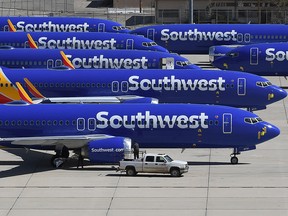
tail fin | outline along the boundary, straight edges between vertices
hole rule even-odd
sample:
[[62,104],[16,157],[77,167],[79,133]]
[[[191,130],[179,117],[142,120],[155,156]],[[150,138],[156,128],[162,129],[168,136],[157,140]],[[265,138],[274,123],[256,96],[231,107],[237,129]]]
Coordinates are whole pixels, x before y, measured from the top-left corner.
[[34,97],[39,98],[45,98],[35,87],[27,78],[24,78],[24,80],[27,86],[29,91]]
[[38,47],[35,42],[31,35],[30,34],[29,32],[27,35],[30,48],[37,49],[38,49]]
[[15,27],[11,21],[10,19],[7,20],[9,29],[10,32],[16,32],[16,28]]
[[16,86],[17,86],[20,97],[22,100],[27,102],[31,104],[33,104],[33,101],[32,100],[23,88],[19,82],[16,82]]
[[64,65],[72,69],[76,69],[75,68],[72,63],[67,57],[63,51],[60,51],[60,53],[62,57],[62,62],[63,60]]

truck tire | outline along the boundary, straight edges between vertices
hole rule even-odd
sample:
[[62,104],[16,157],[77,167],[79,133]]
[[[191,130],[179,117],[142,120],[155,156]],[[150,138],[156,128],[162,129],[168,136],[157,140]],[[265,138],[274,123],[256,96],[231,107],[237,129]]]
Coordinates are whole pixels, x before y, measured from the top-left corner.
[[135,168],[133,167],[127,167],[126,170],[126,175],[129,176],[135,176],[136,174]]
[[180,177],[181,175],[180,170],[177,168],[171,168],[170,172],[171,176],[176,177]]

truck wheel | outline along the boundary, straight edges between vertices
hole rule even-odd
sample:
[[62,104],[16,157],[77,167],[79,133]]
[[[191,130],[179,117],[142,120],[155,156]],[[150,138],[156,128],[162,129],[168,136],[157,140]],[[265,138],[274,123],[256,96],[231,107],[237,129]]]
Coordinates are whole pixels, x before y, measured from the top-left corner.
[[180,170],[176,168],[172,168],[170,171],[171,176],[176,177],[180,177],[181,176],[180,171]]
[[127,167],[126,170],[126,175],[129,176],[135,176],[136,174],[135,168],[133,167]]

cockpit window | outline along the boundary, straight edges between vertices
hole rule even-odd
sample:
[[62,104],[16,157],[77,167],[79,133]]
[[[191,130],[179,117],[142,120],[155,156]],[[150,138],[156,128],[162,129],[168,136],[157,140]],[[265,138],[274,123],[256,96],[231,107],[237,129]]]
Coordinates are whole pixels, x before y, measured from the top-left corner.
[[183,67],[189,65],[193,64],[192,63],[188,61],[176,61],[176,65],[179,66]]
[[157,46],[157,43],[155,42],[144,42],[141,44],[145,47]]
[[233,58],[240,56],[239,55],[239,53],[235,52],[229,52],[225,55]]
[[248,123],[249,124],[255,124],[259,122],[260,122],[264,121],[259,117],[254,118],[250,117],[246,117],[245,119],[244,117],[244,122]]
[[271,86],[272,84],[272,83],[268,81],[264,82],[258,81],[257,83],[256,81],[256,86],[263,87]]
[[113,26],[112,29],[117,31],[124,30],[127,28],[123,26]]

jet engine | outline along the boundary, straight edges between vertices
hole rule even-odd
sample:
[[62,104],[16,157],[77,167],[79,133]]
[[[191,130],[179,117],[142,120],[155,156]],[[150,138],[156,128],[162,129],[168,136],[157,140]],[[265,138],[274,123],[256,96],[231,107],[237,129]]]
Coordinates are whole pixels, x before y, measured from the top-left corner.
[[129,158],[129,157],[131,153],[131,139],[122,137],[109,137],[111,138],[106,138],[99,140],[94,140],[89,142],[87,146],[87,147],[82,148],[81,152],[82,156],[89,159],[92,163],[103,164],[115,164],[119,162],[121,160],[125,158]]

